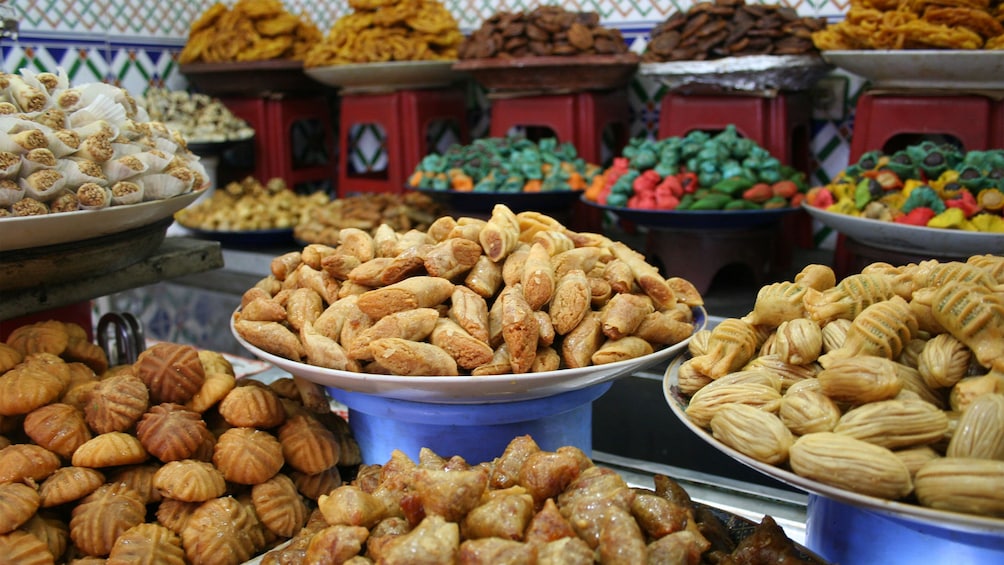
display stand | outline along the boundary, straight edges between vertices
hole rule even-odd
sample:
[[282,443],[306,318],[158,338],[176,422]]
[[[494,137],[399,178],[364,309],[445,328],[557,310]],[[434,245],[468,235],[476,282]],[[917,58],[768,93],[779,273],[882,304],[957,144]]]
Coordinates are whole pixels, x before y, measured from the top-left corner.
[[[428,89],[402,90],[386,93],[360,93],[342,92],[340,104],[338,179],[337,193],[342,197],[353,193],[380,192],[400,193],[404,191],[407,179],[423,157],[431,151],[428,135],[429,126],[436,121],[451,121],[457,126],[461,143],[466,143],[469,137],[464,89],[448,89]],[[387,168],[383,174],[352,171],[350,158],[359,141],[353,137],[354,126],[375,124],[383,130],[384,146],[387,156]]]

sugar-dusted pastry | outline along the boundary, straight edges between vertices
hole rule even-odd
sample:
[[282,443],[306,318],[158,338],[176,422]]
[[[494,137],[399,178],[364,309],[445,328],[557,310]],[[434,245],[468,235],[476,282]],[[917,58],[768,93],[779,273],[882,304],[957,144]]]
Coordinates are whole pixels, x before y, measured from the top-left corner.
[[375,320],[392,313],[410,309],[435,307],[444,302],[451,296],[455,285],[445,278],[426,276],[417,276],[409,278],[397,283],[365,292],[358,298],[358,306],[361,311]]
[[429,275],[452,280],[468,272],[477,262],[482,255],[482,247],[476,242],[460,238],[451,238],[443,241],[431,247],[424,257],[424,267]]
[[520,285],[515,285],[512,291],[501,297],[502,302],[502,335],[505,342],[508,346],[511,357],[512,372],[518,374],[528,372],[533,363],[536,353],[539,336],[539,328],[537,320],[532,309],[525,299]]
[[65,466],[59,468],[43,481],[39,487],[39,494],[42,507],[47,508],[57,506],[80,499],[89,494],[105,483],[105,476],[98,470],[84,467]]
[[341,346],[339,342],[316,330],[314,325],[307,323],[300,329],[300,340],[304,349],[307,362],[313,365],[332,369],[357,372],[361,370],[360,366],[357,360],[350,358],[346,350]]
[[554,292],[556,281],[555,273],[551,260],[551,255],[541,243],[534,243],[531,247],[524,265],[521,280],[522,292],[531,309],[538,310],[550,301]]
[[339,233],[339,244],[337,248],[340,251],[356,257],[364,263],[374,258],[376,254],[373,239],[369,232],[358,228],[342,228]]
[[379,338],[394,337],[416,341],[423,341],[430,335],[440,316],[435,308],[416,308],[391,313],[375,321],[373,325],[360,332],[350,343],[343,342],[350,358],[361,361],[373,360],[373,354],[370,348],[371,343]]
[[567,367],[574,368],[589,366],[592,362],[591,357],[600,347],[606,339],[602,332],[602,326],[598,312],[589,311],[575,327],[565,335],[561,347],[561,357]]
[[75,407],[62,403],[52,403],[34,410],[25,416],[23,427],[26,435],[35,443],[64,458],[69,458],[77,448],[91,438],[91,432],[86,423],[83,413]]
[[503,271],[502,266],[492,261],[486,256],[482,254],[475,263],[468,273],[464,280],[464,285],[471,290],[486,299],[494,296],[502,284],[503,280]]
[[322,299],[324,304],[329,304],[337,300],[340,284],[339,280],[332,276],[328,272],[314,268],[306,264],[299,266],[297,276],[300,285],[317,293]]
[[7,336],[6,344],[18,350],[24,356],[32,353],[45,352],[60,355],[68,345],[69,337],[63,322],[55,320],[48,321],[25,325],[16,328]]
[[[401,281],[410,276],[421,274],[426,267],[426,259],[436,246],[430,243],[420,243],[403,249],[379,270],[376,280],[372,281],[372,286],[383,286]],[[477,253],[480,254],[480,245],[470,241],[477,249]]]
[[186,521],[181,533],[182,542],[188,562],[197,563],[241,563],[250,559],[265,546],[265,537],[261,524],[250,507],[246,506],[230,495],[208,501],[199,506]]
[[107,556],[118,538],[130,528],[144,522],[147,508],[136,493],[126,486],[118,483],[107,483],[94,491],[73,508],[70,523],[70,536],[75,546],[83,553],[94,556]]
[[189,345],[160,342],[144,350],[133,365],[137,376],[146,384],[150,391],[150,398],[152,403],[171,402],[184,404],[198,391],[205,379],[205,372],[199,359],[198,352],[195,347]]
[[[391,257],[378,257],[359,264],[351,270],[348,274],[347,282],[351,282],[356,284],[368,287],[375,287],[382,286],[384,277],[388,269],[395,265],[395,259]],[[402,268],[400,262],[394,267],[399,270]],[[417,265],[417,261],[413,264]]]
[[252,382],[236,386],[220,403],[218,409],[220,414],[229,425],[236,427],[272,428],[280,425],[285,421],[286,413],[277,394],[268,387]]
[[482,295],[466,286],[456,285],[450,300],[450,308],[447,316],[475,338],[487,343],[489,342],[489,324],[487,303]]
[[0,483],[0,534],[6,534],[20,527],[33,516],[40,506],[40,497],[36,488],[23,483]]
[[249,485],[261,483],[275,475],[282,467],[284,463],[282,448],[277,438],[268,432],[252,428],[231,428],[218,437],[212,460],[215,466],[223,473],[226,480],[235,483]]
[[0,483],[11,482],[17,482],[29,480],[40,481],[47,477],[60,467],[60,461],[56,454],[40,446],[28,443],[20,444],[14,443],[0,450]]
[[478,236],[478,240],[488,258],[497,263],[505,258],[508,254],[514,250],[519,242],[520,232],[520,224],[515,214],[505,204],[496,204],[493,208],[490,218]]
[[335,340],[339,340],[344,322],[352,312],[358,312],[357,305],[358,295],[353,295],[341,298],[330,304],[312,324],[314,331]]
[[180,537],[169,529],[162,525],[154,523],[143,523],[132,527],[121,534],[112,547],[105,565],[128,565],[138,563],[155,563],[163,565],[182,565],[186,563]]
[[643,339],[633,336],[628,336],[618,339],[609,339],[601,345],[599,349],[591,355],[592,364],[597,365],[601,365],[635,358],[650,354],[653,350],[651,344]]
[[550,317],[556,333],[560,335],[567,334],[577,327],[591,309],[591,293],[588,280],[584,272],[579,269],[572,269],[558,279],[549,309]]
[[618,294],[613,296],[608,304],[601,312],[602,329],[605,336],[612,340],[619,340],[634,333],[648,314],[649,315],[655,311],[652,301],[648,296],[639,294]]
[[504,342],[494,350],[492,358],[489,362],[475,368],[470,372],[474,376],[482,376],[508,374],[511,373],[511,356],[507,345]]
[[[131,429],[148,408],[150,404],[150,392],[143,380],[130,374],[122,374],[102,379],[91,392],[84,410],[84,415],[89,426],[98,433],[117,431],[121,432]],[[195,361],[199,362],[196,354]]]
[[289,325],[294,331],[298,331],[305,322],[313,323],[324,310],[324,302],[320,294],[308,288],[297,288],[290,293],[287,300],[286,305],[287,314],[286,319]]
[[293,481],[286,475],[280,473],[263,483],[253,486],[251,492],[251,497],[256,514],[264,527],[273,533],[286,538],[293,537],[307,522],[309,510]]
[[314,417],[306,414],[291,416],[288,421],[279,428],[278,435],[286,463],[295,470],[308,474],[317,474],[338,464],[340,453],[340,446],[333,433]]
[[726,318],[712,330],[708,340],[707,353],[693,358],[693,365],[699,372],[713,379],[719,378],[742,367],[754,357],[758,344],[758,337],[755,327],[742,319],[734,318]]
[[302,345],[296,335],[283,325],[276,322],[262,322],[238,318],[234,323],[234,328],[241,337],[253,345],[269,353],[296,361],[301,360],[305,353]]
[[203,502],[223,495],[226,490],[226,481],[222,473],[211,464],[207,462],[186,459],[168,462],[158,469],[153,478],[153,485],[163,497],[190,502]]
[[140,463],[148,459],[148,454],[136,437],[127,433],[114,431],[97,435],[80,446],[74,453],[71,460],[73,465],[94,468],[103,468]]
[[853,319],[868,306],[888,299],[897,295],[892,276],[876,274],[856,274],[846,277],[831,289],[820,291],[811,288],[807,289],[803,302],[808,315],[821,324],[837,318]]
[[907,302],[898,295],[887,300],[878,302],[867,307],[853,319],[842,347],[825,354],[818,359],[822,367],[827,367],[836,360],[859,355],[868,355],[894,359],[898,357],[907,343],[918,332],[917,324]]
[[433,329],[429,337],[429,342],[441,348],[455,359],[459,367],[470,370],[487,363],[492,359],[494,352],[487,342],[476,338],[450,318],[437,318]]
[[346,253],[338,252],[325,256],[321,261],[321,269],[334,279],[343,282],[348,281],[351,271],[363,263],[359,259]]
[[455,376],[459,374],[456,361],[443,349],[429,343],[412,341],[399,338],[382,338],[371,343],[374,359],[395,375],[408,376]]
[[26,414],[59,398],[66,384],[61,376],[54,370],[43,364],[30,362],[27,359],[0,376],[0,416],[9,416]]
[[530,246],[525,243],[521,243],[507,256],[502,264],[502,281],[505,286],[511,286],[521,282],[523,269],[527,258],[529,254]]
[[310,243],[303,247],[301,251],[301,259],[302,263],[314,269],[319,270],[322,268],[322,263],[325,258],[338,252],[336,248],[329,245],[318,243]]
[[975,358],[981,365],[999,369],[1004,366],[1004,299],[984,285],[954,284],[947,284],[937,291],[933,299],[932,308],[935,319],[953,336],[971,349]]
[[776,327],[785,321],[806,317],[806,313],[803,300],[809,287],[798,283],[783,281],[762,286],[757,294],[753,310],[744,319],[751,324]]

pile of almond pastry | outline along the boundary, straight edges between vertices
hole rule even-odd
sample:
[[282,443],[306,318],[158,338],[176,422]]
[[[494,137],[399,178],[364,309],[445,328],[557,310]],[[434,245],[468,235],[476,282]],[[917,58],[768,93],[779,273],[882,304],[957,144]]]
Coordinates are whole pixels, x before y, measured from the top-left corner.
[[440,217],[426,231],[412,230],[400,234],[385,224],[371,232],[352,228],[341,229],[337,246],[314,244],[273,259],[270,275],[245,293],[234,321],[235,332],[252,345],[277,356],[335,370],[409,376],[437,376],[518,374],[599,365],[640,357],[693,336],[693,308],[704,302],[692,284],[679,277],[664,278],[641,254],[600,234],[571,231],[551,217],[535,212],[517,213],[500,204],[495,206],[489,219]]
[[900,267],[877,262],[837,283],[830,267],[809,264],[792,280],[764,286],[758,293],[753,311],[743,318],[728,318],[711,330],[699,331],[687,345],[692,356],[678,367],[678,390],[689,398],[686,415],[725,444],[754,459],[786,469],[804,477],[856,493],[917,504],[941,510],[1004,518],[1004,277],[1004,256],[981,255],[954,262],[925,261]]
[[52,320],[16,328],[0,347],[0,562],[16,564],[88,563],[131,564],[137,563],[237,565],[294,536],[306,523],[318,497],[341,484],[342,469],[356,467],[362,459],[345,420],[332,413],[324,393],[310,383],[284,378],[267,385],[235,377],[232,365],[221,354],[174,343],[158,343],[146,349],[134,364],[110,367],[103,349],[90,342],[81,326]]

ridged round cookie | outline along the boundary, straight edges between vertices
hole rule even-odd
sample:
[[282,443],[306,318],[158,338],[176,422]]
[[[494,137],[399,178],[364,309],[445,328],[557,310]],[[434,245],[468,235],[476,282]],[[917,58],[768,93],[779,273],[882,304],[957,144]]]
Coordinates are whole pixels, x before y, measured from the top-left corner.
[[99,381],[96,377],[93,381],[85,381],[74,383],[67,387],[59,398],[59,402],[73,406],[82,412],[85,408],[90,394],[99,385]]
[[251,496],[255,511],[264,527],[276,534],[283,537],[293,537],[305,524],[309,515],[309,510],[292,480],[287,476],[280,473],[265,482],[252,487]]
[[27,354],[21,364],[30,365],[39,368],[51,374],[59,379],[64,389],[69,384],[71,376],[70,365],[63,359],[57,355],[51,353],[41,352]]
[[329,493],[336,488],[342,485],[342,480],[338,466],[334,466],[317,474],[308,474],[297,471],[290,472],[290,476],[297,488],[299,492],[308,498],[315,501],[321,496]]
[[0,555],[4,555],[4,562],[19,565],[54,565],[54,559],[46,543],[27,531],[17,530],[0,536]]
[[278,395],[268,387],[257,384],[244,384],[236,387],[227,394],[220,403],[218,408],[220,415],[233,427],[272,428],[280,425],[286,420],[286,413]]
[[60,467],[60,460],[56,454],[40,446],[29,444],[13,444],[0,450],[0,483],[13,482],[22,482],[28,479],[36,481],[44,480]]
[[221,472],[210,463],[196,460],[181,460],[167,463],[158,469],[153,479],[153,484],[162,497],[189,502],[201,502],[219,497],[226,492],[226,480]]
[[161,342],[143,351],[133,366],[137,375],[149,388],[151,401],[156,404],[167,402],[185,404],[197,393],[205,380],[205,372],[201,363],[198,352],[194,347],[187,345]]
[[42,507],[53,507],[83,498],[93,492],[105,482],[105,476],[97,470],[84,467],[67,466],[59,468],[40,485],[39,492]]
[[188,502],[167,498],[163,498],[157,507],[156,514],[157,522],[174,532],[180,535],[192,514],[201,506],[202,502]]
[[0,485],[0,534],[5,534],[17,529],[28,521],[36,512],[40,506],[40,498],[36,489],[22,483],[5,483]]
[[71,461],[72,465],[93,468],[100,468],[141,463],[147,459],[148,455],[136,437],[123,432],[108,432],[94,437],[79,447],[74,453]]
[[74,338],[72,335],[67,347],[61,355],[66,360],[72,362],[78,362],[88,367],[98,374],[102,373],[108,369],[109,363],[106,352],[99,346],[85,339]]
[[15,329],[8,335],[6,343],[20,352],[24,355],[40,352],[50,353],[56,355],[61,354],[67,347],[69,340],[69,335],[63,323],[56,320],[47,321],[21,326]]
[[91,431],[88,427],[82,412],[69,404],[59,403],[53,403],[37,408],[25,416],[23,426],[25,434],[37,444],[55,453],[64,458],[70,458],[75,450],[92,437]]
[[201,413],[205,412],[218,403],[232,390],[236,387],[237,382],[234,376],[226,373],[216,372],[207,372],[205,380],[200,388],[196,393],[185,405],[185,407],[196,412]]
[[240,563],[248,560],[265,545],[265,537],[260,523],[251,510],[232,497],[228,496],[208,501],[199,506],[188,520],[181,534],[182,542],[187,557],[191,562],[209,564]]
[[158,503],[162,498],[154,484],[154,477],[160,466],[155,463],[145,463],[119,468],[107,476],[107,482],[124,484],[138,494],[145,504]]
[[139,496],[128,487],[122,484],[113,484],[109,483],[102,486],[82,500],[72,511],[70,522],[70,536],[77,548],[89,556],[107,556],[119,536],[130,528],[145,521],[146,508]]
[[30,533],[42,541],[47,547],[51,555],[59,562],[64,555],[69,545],[69,532],[67,524],[63,520],[53,517],[45,517],[37,514],[23,525],[21,529]]
[[55,401],[63,392],[65,383],[59,375],[49,370],[45,365],[24,361],[0,376],[0,415],[17,415],[26,414],[35,409]]
[[198,450],[205,438],[206,425],[199,413],[189,410],[179,404],[165,403],[151,407],[141,418],[136,426],[136,435],[147,452],[163,462],[167,462],[191,458]]
[[4,373],[23,361],[24,355],[16,349],[4,343],[0,343],[0,374]]
[[279,430],[279,438],[286,461],[292,468],[307,474],[316,474],[337,464],[339,460],[339,444],[334,434],[313,417],[308,415],[294,415]]
[[178,535],[162,525],[151,523],[143,523],[126,530],[115,542],[106,561],[106,565],[133,565],[139,563],[145,563],[161,565],[185,565],[185,553]]
[[144,382],[137,377],[124,374],[102,379],[91,392],[84,409],[85,420],[96,433],[121,432],[131,429],[150,406],[150,394]]
[[283,450],[278,440],[270,433],[252,428],[231,428],[222,434],[217,441],[212,461],[228,481],[240,484],[253,485],[266,481],[277,473],[284,465]]

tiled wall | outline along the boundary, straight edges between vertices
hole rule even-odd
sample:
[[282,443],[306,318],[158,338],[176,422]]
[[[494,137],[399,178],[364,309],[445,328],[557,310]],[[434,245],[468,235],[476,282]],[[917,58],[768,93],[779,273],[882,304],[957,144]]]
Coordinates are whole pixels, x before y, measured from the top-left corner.
[[[157,0],[8,0],[20,15],[20,32],[17,39],[1,39],[3,71],[12,72],[25,66],[38,70],[66,69],[75,84],[99,81],[113,82],[137,94],[154,85],[183,90],[188,86],[174,59],[185,43],[189,24],[214,2],[207,0],[165,2]],[[223,351],[243,353],[233,338],[209,320],[227,320],[236,304],[234,297],[213,295],[176,285],[164,284],[149,289],[126,292],[103,298],[96,305],[96,311],[131,311],[144,321],[150,337],[199,345]],[[855,77],[835,73],[832,79],[845,83],[843,94],[832,100],[820,97],[818,106],[828,109],[818,113],[812,127],[811,152],[816,162],[813,173],[817,181],[824,181],[847,165],[852,104],[863,83]],[[575,10],[596,10],[606,25],[619,28],[630,42],[644,40],[649,30],[677,10],[690,8],[692,1],[586,0],[566,0],[556,3]],[[654,136],[658,123],[658,103],[666,89],[655,82],[637,79],[629,90],[634,119],[632,136]],[[444,0],[465,32],[477,28],[482,20],[498,10],[518,11],[539,4],[521,1]],[[285,0],[288,11],[307,14],[325,31],[339,18],[350,10],[346,1],[328,2],[317,0]],[[784,0],[802,14],[838,18],[846,10],[847,2]],[[483,122],[473,133],[482,134],[488,129]],[[482,96],[478,106],[488,104]]]

